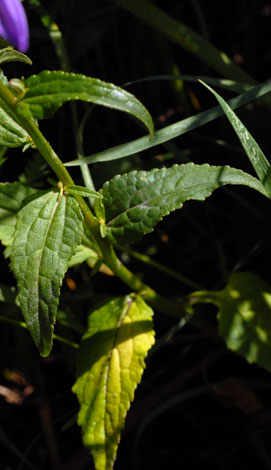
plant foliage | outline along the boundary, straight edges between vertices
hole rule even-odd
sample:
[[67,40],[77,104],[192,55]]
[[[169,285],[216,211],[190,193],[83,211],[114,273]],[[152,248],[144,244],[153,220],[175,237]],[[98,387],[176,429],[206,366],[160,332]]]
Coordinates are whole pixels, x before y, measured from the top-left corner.
[[[61,432],[75,432],[74,403],[76,396],[79,407],[77,419],[84,445],[90,450],[96,470],[112,470],[129,410],[144,371],[147,357],[155,371],[140,390],[144,400],[129,422],[134,444],[135,468],[164,468],[168,463],[169,448],[163,453],[157,444],[151,463],[141,464],[139,454],[147,428],[160,423],[161,415],[176,408],[164,427],[171,438],[172,419],[177,416],[178,426],[196,426],[205,440],[205,419],[182,409],[182,402],[210,392],[253,418],[247,427],[253,436],[262,434],[254,427],[262,424],[261,405],[247,384],[232,376],[216,384],[208,376],[208,365],[225,353],[224,346],[241,357],[249,369],[253,363],[271,372],[271,300],[269,254],[261,255],[270,233],[271,174],[269,157],[270,135],[263,138],[270,106],[271,79],[253,77],[210,40],[202,6],[188,1],[203,32],[180,19],[186,7],[175,1],[164,7],[149,0],[118,0],[95,2],[50,1],[30,0],[26,4],[33,26],[33,62],[35,68],[31,75],[23,68],[32,64],[31,59],[0,40],[0,140],[0,240],[3,246],[0,286],[0,312],[3,373],[0,377],[0,394],[8,404],[22,405],[33,392],[44,431],[33,436],[32,425],[14,427],[22,440],[17,447],[1,426],[0,441],[17,460],[13,468],[37,468],[41,452],[31,455],[32,448],[40,448],[40,436],[45,437],[48,454],[44,468],[66,468],[60,458],[53,427],[65,419]],[[50,382],[52,389],[60,383],[69,390],[56,392],[58,417],[50,409],[53,396],[47,400],[42,368],[59,363],[58,372]],[[270,469],[271,459],[262,442],[256,442],[266,466]],[[4,17],[11,6],[23,8],[19,0],[0,3]],[[185,453],[184,439],[191,434],[185,429],[181,440],[177,432],[178,455]],[[216,98],[220,106],[204,108],[204,100],[213,99],[201,84]],[[190,469],[191,458],[203,452],[197,448],[180,464]],[[223,94],[242,93],[226,101],[211,86],[223,88]],[[15,420],[9,409],[2,416],[9,424]],[[0,458],[0,468],[12,467],[2,454]],[[69,375],[69,386],[60,378],[64,368]],[[239,138],[234,140],[228,128],[228,120]],[[239,449],[252,438],[245,435],[244,441],[235,445]],[[65,406],[66,391],[71,404],[67,414]],[[223,76],[210,78],[209,68]],[[212,121],[211,131],[201,127]],[[65,441],[67,469],[69,448]],[[139,123],[147,135],[140,136]],[[233,453],[223,447],[223,456]],[[47,53],[49,37],[52,55]],[[249,174],[251,163],[256,176]],[[0,19],[0,33],[5,31]],[[34,22],[41,20],[41,30]],[[199,73],[194,71],[199,60]],[[126,87],[135,87],[132,94]]]

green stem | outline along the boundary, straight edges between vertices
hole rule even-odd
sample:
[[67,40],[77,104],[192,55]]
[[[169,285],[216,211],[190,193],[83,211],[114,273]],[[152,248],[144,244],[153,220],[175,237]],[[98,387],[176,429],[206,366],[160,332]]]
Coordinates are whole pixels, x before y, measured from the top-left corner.
[[37,148],[41,154],[53,170],[58,177],[60,181],[62,181],[63,185],[73,185],[74,183],[69,173],[66,169],[61,161],[54,151],[49,143],[40,131],[38,127],[32,119],[29,119],[18,113],[17,108],[17,99],[5,85],[0,81],[0,96],[5,102],[12,110],[15,114],[20,125],[25,129],[31,138]]
[[[2,315],[0,315],[0,321],[7,323],[12,324],[15,326],[27,329],[27,327],[26,323],[9,318]],[[67,345],[75,349],[77,349],[79,348],[79,344],[75,343],[57,335],[53,334],[53,338],[58,341]]]
[[[90,228],[98,248],[99,255],[113,272],[125,283],[133,290],[140,293],[144,299],[150,303],[155,308],[167,314],[179,317],[186,314],[184,309],[181,304],[177,302],[173,302],[162,297],[151,288],[142,282],[130,271],[125,267],[117,257],[111,243],[108,240],[101,237],[100,232],[99,223],[83,198],[79,196],[75,196],[85,217],[86,222]],[[18,113],[17,108],[17,101],[15,97],[4,84],[0,81],[0,96],[4,101],[12,110],[21,126],[25,129],[33,141],[36,147],[64,185],[73,185],[74,183],[68,171],[54,151],[49,143],[43,135],[34,121]]]
[[169,268],[153,260],[148,256],[140,253],[130,248],[117,244],[117,248],[129,254],[133,257],[141,261],[141,262],[153,267],[158,270],[171,277],[174,278],[182,283],[187,285],[193,288],[194,289],[203,289],[200,285],[193,281],[180,274]]
[[103,240],[105,243],[102,248],[103,257],[105,262],[110,269],[133,290],[140,293],[140,294],[152,307],[169,315],[180,318],[182,316],[186,315],[187,313],[183,305],[179,302],[175,302],[167,299],[161,296],[154,290],[142,281],[123,265],[116,255],[114,250],[111,244],[107,240]]
[[[30,0],[30,2],[36,10],[41,21],[48,31],[61,67],[64,72],[72,72],[70,61],[61,30],[59,28],[45,8],[41,5],[39,0]],[[82,131],[85,119],[84,118],[80,126],[78,124],[78,116],[76,104],[77,103],[71,102],[71,109],[73,125],[75,132],[75,136],[77,144],[77,155],[79,159],[84,158],[84,155],[82,141]],[[90,189],[95,190],[91,174],[88,165],[86,164],[81,166],[81,172],[85,186]],[[93,199],[89,198],[92,206],[93,203]],[[77,128],[78,130],[78,137],[77,134]]]

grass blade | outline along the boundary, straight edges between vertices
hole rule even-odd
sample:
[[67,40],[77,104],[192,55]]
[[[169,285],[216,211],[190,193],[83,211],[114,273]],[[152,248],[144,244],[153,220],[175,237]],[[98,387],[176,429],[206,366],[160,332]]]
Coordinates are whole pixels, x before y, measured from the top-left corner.
[[[79,166],[87,163],[91,163],[114,160],[126,157],[151,148],[164,143],[199,127],[225,114],[219,105],[208,110],[192,116],[178,122],[170,125],[154,133],[154,138],[150,141],[148,135],[135,140],[106,150],[78,160],[74,160],[66,163],[65,166]],[[265,95],[271,91],[271,79],[270,79],[242,94],[230,100],[229,104],[232,109],[235,109],[244,105],[256,99]]]
[[222,97],[209,86],[202,81],[200,81],[216,98],[226,115],[237,135],[258,177],[262,183],[269,197],[271,197],[271,171],[270,164],[255,140],[231,108]]
[[245,81],[245,82],[255,84],[254,80],[228,57],[225,53],[220,51],[200,35],[179,21],[173,18],[162,10],[147,0],[114,0],[115,3],[125,9],[157,31],[189,52],[194,55],[219,73],[226,77],[236,80]]
[[157,75],[145,77],[128,82],[123,85],[123,87],[127,87],[136,84],[145,82],[158,81],[179,80],[197,83],[200,79],[210,85],[216,86],[223,89],[238,93],[243,93],[253,88],[253,85],[246,83],[238,81],[222,78],[217,78],[206,76],[201,76],[181,74],[172,74],[170,75]]

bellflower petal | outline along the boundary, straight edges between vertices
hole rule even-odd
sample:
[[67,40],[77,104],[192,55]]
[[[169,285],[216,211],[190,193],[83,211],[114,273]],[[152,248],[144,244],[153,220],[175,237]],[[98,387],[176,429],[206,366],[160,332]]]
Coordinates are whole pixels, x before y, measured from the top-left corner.
[[25,52],[28,48],[29,44],[29,32],[27,19],[25,11],[20,0],[0,0],[0,34],[3,38],[9,42],[21,52]]

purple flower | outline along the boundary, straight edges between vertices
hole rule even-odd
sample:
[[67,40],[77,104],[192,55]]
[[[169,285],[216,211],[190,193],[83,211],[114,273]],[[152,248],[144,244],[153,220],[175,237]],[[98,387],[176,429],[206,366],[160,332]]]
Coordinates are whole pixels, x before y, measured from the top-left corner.
[[0,0],[0,36],[9,42],[21,52],[25,52],[28,48],[29,44],[29,32],[27,18],[24,9],[20,0]]

